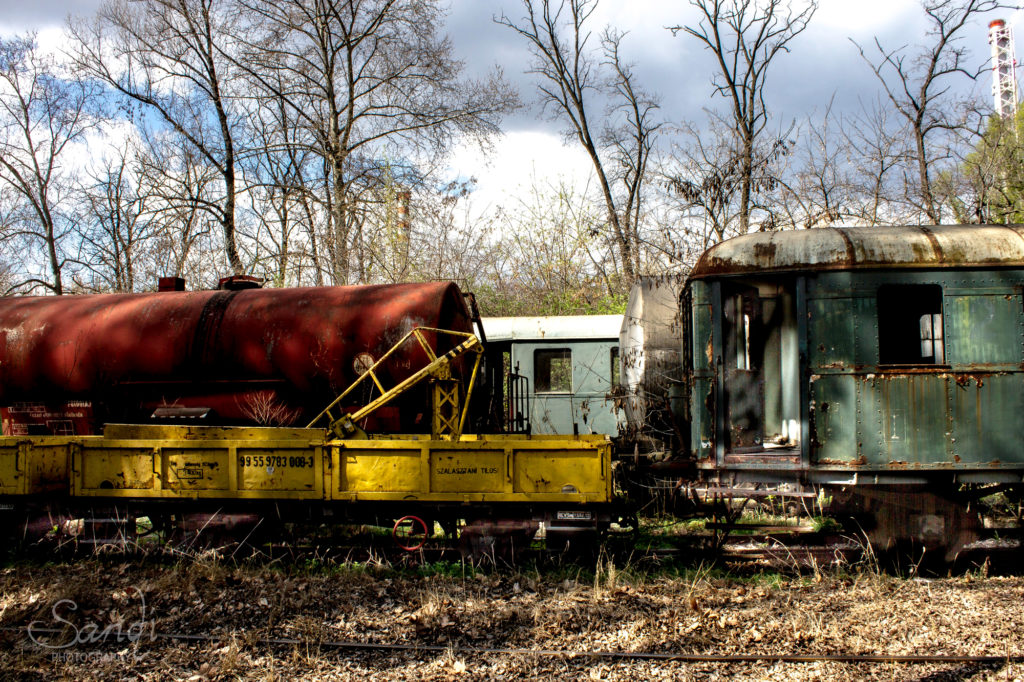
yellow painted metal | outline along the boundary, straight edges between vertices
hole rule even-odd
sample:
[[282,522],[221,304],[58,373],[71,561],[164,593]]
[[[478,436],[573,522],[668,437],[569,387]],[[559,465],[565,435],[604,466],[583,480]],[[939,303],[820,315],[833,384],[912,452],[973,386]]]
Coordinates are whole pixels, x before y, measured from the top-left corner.
[[[458,385],[455,386],[455,416],[449,416],[451,388],[439,390],[435,387],[433,394],[432,434],[434,438],[446,437],[458,440],[461,436],[477,372],[481,363],[483,348],[478,338],[470,333],[426,327],[419,327],[412,330],[383,355],[314,419],[306,428],[312,428],[326,420],[328,429],[339,439],[355,438],[364,439],[368,435],[356,424],[424,380],[434,380],[440,385],[452,380],[451,362],[464,354],[472,353],[476,355],[463,409],[460,414],[458,408]],[[411,339],[415,339],[429,359],[427,364],[393,387],[386,389],[377,376],[376,370]],[[381,394],[367,404],[350,414],[338,412],[340,403],[369,378]],[[441,356],[437,356],[425,337],[423,332],[431,332],[465,339],[461,343]],[[441,416],[438,412],[444,412],[447,416]]]
[[450,379],[435,378],[432,383],[432,426],[431,433],[433,439],[440,439],[446,436],[454,436],[457,440],[460,433],[461,414],[459,408],[459,400],[460,382]]
[[0,495],[26,495],[52,493],[66,491],[68,486],[68,465],[70,453],[75,446],[74,441],[63,437],[38,437],[34,438],[0,438]]
[[323,499],[323,443],[306,439],[274,440],[256,440],[218,439],[121,441],[100,438],[84,440],[80,451],[73,459],[72,494],[81,496],[245,499]]
[[605,436],[501,436],[466,436],[460,441],[424,441],[398,438],[335,442],[332,446],[332,479],[329,486],[330,499],[345,500],[464,502],[563,502],[584,503],[611,502],[612,486],[610,471],[611,443]]
[[612,500],[611,443],[605,436],[463,436],[461,440],[439,440],[418,436],[392,436],[352,440],[325,440],[319,430],[141,426],[108,427],[104,436],[0,438],[0,495],[26,495],[65,490],[74,496],[121,498],[311,500],[326,501],[522,502],[604,503]]

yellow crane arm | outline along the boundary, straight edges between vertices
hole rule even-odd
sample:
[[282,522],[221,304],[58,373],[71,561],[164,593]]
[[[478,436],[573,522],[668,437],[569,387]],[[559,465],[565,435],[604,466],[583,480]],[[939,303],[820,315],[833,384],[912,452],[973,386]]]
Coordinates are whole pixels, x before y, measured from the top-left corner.
[[[435,381],[433,396],[432,435],[435,439],[445,437],[458,440],[461,436],[483,350],[480,340],[471,333],[417,326],[383,355],[314,419],[306,428],[314,428],[324,420],[328,420],[328,427],[338,439],[367,438],[366,433],[356,424],[424,380],[431,379]],[[427,364],[391,388],[386,390],[375,371],[411,338],[415,338],[430,360]],[[468,353],[474,353],[476,356],[466,393],[465,404],[459,410],[458,383],[452,379],[451,362]],[[343,413],[336,409],[346,397],[367,380],[371,381],[381,393],[378,397],[351,413]],[[438,357],[425,338],[424,331],[464,339],[460,344]]]

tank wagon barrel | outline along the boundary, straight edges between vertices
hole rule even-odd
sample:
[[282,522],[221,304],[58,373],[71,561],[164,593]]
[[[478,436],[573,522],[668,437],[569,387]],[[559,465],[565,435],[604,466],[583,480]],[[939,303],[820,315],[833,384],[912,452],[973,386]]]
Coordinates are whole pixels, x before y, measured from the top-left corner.
[[[161,405],[170,417],[203,416],[206,423],[288,425],[313,415],[413,327],[429,327],[472,332],[470,316],[456,284],[442,282],[394,285],[147,293],[143,294],[7,298],[0,300],[0,406],[8,406],[6,433],[26,433],[26,403],[42,403],[65,426],[70,420],[58,418],[72,401],[85,418],[61,433],[94,433],[102,422],[145,422]],[[394,383],[405,377],[407,367],[422,365],[422,350],[411,343],[383,370]],[[420,412],[409,409],[404,423],[381,425],[392,431],[411,426]]]

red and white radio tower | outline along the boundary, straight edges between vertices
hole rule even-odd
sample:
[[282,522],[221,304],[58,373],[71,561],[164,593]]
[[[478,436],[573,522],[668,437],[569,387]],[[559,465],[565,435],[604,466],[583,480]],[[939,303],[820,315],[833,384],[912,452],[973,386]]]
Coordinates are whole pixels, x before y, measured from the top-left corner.
[[1000,18],[989,23],[989,42],[991,46],[991,53],[993,77],[993,90],[995,109],[998,115],[1004,118],[1015,117],[1017,110],[1017,88],[1015,74],[1014,44],[1011,28]]

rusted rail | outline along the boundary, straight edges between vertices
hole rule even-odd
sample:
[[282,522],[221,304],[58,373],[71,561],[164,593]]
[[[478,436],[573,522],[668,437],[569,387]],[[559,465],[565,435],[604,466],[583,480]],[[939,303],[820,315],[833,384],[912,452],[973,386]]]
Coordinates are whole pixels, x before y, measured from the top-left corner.
[[[714,662],[731,663],[773,662],[794,663],[828,662],[849,663],[917,664],[984,664],[997,665],[1024,662],[1024,654],[976,655],[957,654],[945,655],[916,655],[864,653],[795,654],[769,652],[736,654],[722,653],[655,652],[599,650],[577,650],[458,646],[409,643],[388,643],[347,640],[319,640],[279,637],[265,637],[252,642],[264,646],[301,646],[308,650],[318,648],[357,651],[385,651],[458,654],[470,656],[493,655],[512,655],[615,660],[653,660],[698,663]],[[159,632],[152,636],[154,640],[166,640],[184,642],[227,642],[229,637],[223,634]],[[61,634],[63,630],[56,628],[33,628],[33,634]],[[25,632],[25,628],[3,627],[0,631],[13,632]]]

